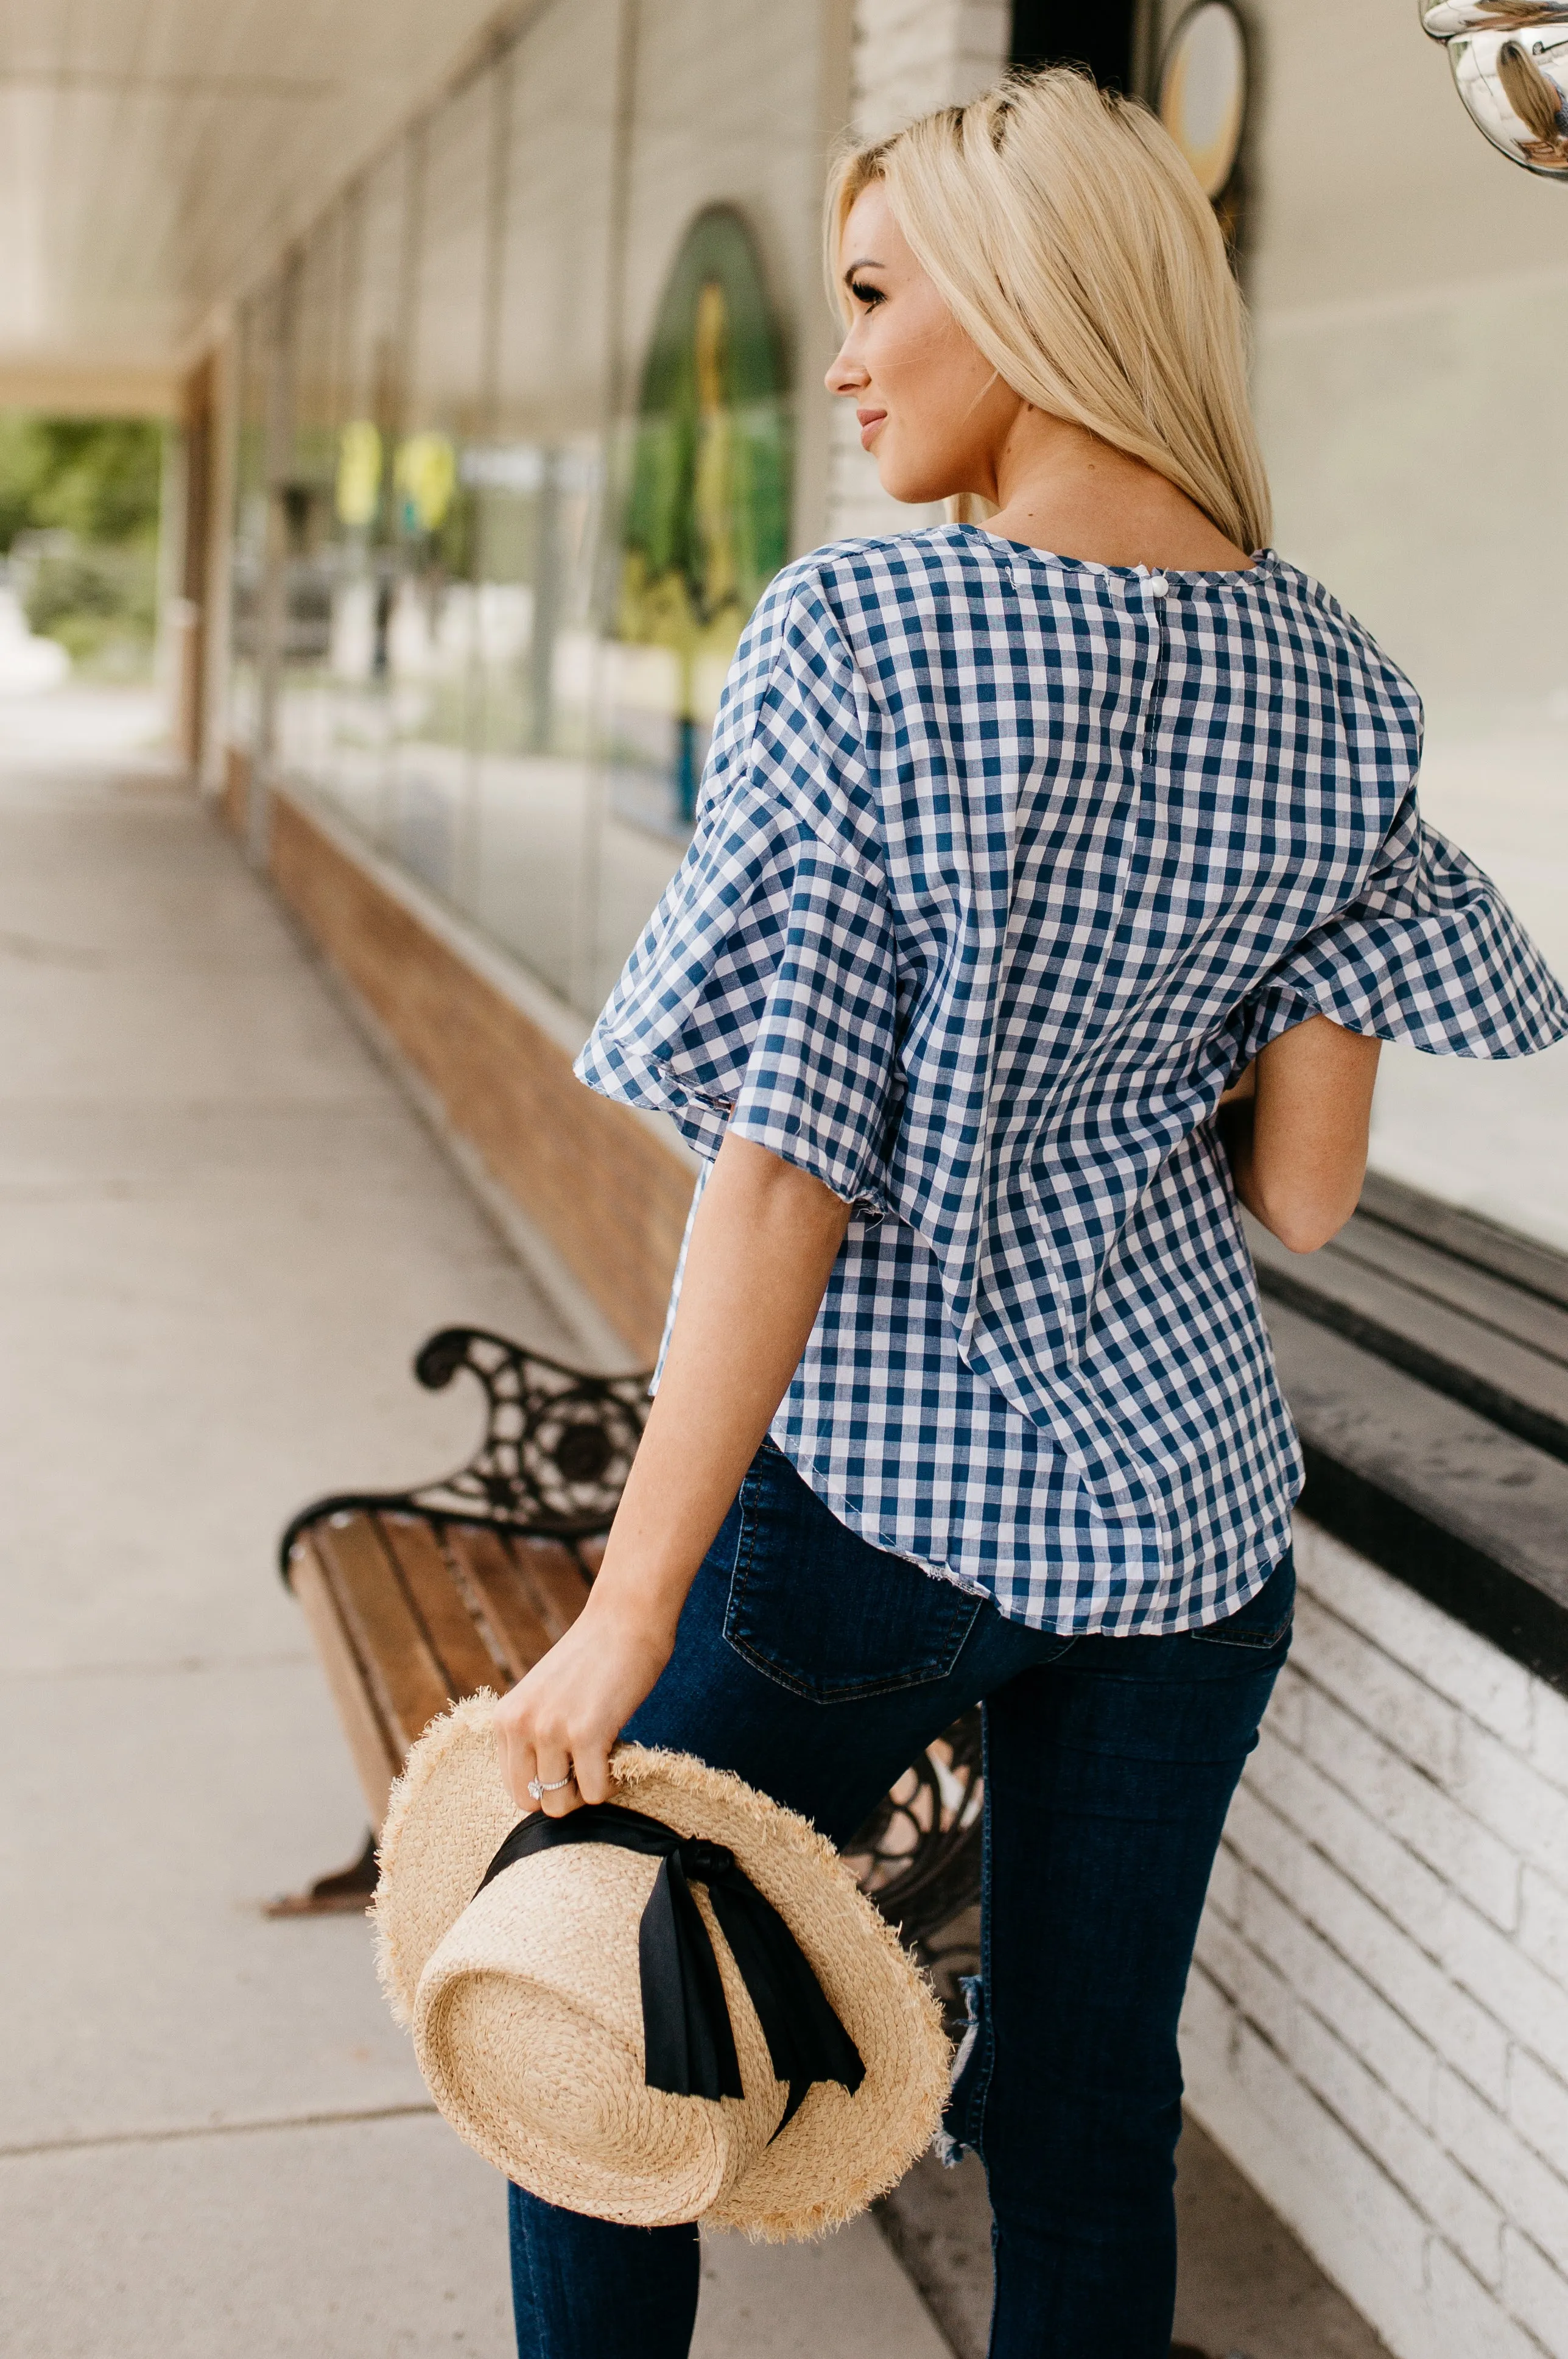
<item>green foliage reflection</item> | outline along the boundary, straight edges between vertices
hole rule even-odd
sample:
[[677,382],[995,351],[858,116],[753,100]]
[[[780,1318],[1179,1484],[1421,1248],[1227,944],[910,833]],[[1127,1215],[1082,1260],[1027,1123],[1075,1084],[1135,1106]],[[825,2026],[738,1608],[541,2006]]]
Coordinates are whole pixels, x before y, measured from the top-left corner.
[[142,670],[150,656],[156,620],[157,549],[164,438],[162,427],[151,420],[54,418],[0,411],[0,551],[12,559],[14,577],[32,629],[58,639],[80,665],[121,672]]

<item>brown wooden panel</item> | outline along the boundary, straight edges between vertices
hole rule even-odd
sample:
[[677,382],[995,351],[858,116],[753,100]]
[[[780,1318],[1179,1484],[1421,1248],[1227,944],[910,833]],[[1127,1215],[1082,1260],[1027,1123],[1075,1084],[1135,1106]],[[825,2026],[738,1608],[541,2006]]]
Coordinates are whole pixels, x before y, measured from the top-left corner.
[[231,745],[225,749],[222,789],[219,806],[223,821],[235,835],[243,836],[247,821],[251,768],[250,756],[240,748]]
[[546,1234],[615,1327],[640,1353],[655,1352],[692,1193],[692,1170],[630,1110],[601,1099],[575,1081],[569,1052],[428,928],[281,791],[272,803],[272,871],[280,893],[437,1094],[454,1128],[476,1147],[489,1170]]
[[316,1527],[312,1536],[337,1606],[364,1669],[379,1711],[401,1753],[405,1755],[431,1720],[448,1708],[448,1683],[371,1518],[358,1514],[340,1523],[334,1519]]
[[401,1751],[379,1712],[370,1683],[335,1603],[332,1589],[309,1536],[295,1546],[290,1561],[293,1590],[323,1666],[329,1687],[362,1785],[373,1826],[378,1831],[384,1819],[389,1789],[403,1763]]
[[503,1655],[513,1681],[522,1678],[552,1645],[554,1636],[542,1613],[540,1601],[494,1532],[481,1527],[452,1525],[443,1530],[443,1543],[481,1603],[492,1636]]
[[448,1693],[454,1701],[482,1688],[494,1688],[505,1667],[493,1656],[428,1522],[412,1516],[383,1515],[376,1518],[380,1538],[397,1568],[446,1680]]
[[578,1543],[579,1556],[590,1581],[599,1571],[605,1551],[608,1535],[596,1535]]
[[589,1583],[575,1553],[559,1541],[540,1538],[513,1538],[507,1545],[535,1593],[553,1644],[580,1614],[589,1593]]

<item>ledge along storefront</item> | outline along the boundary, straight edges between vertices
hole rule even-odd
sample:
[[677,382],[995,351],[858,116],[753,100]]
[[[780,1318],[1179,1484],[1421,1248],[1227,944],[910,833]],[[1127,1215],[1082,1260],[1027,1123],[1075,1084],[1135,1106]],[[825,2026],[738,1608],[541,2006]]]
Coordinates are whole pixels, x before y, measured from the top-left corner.
[[[515,15],[243,292],[189,390],[188,534],[185,729],[208,784],[539,1275],[622,1369],[654,1347],[694,1174],[672,1131],[581,1090],[570,1060],[682,852],[724,671],[751,604],[779,563],[827,538],[934,520],[891,506],[817,386],[834,342],[816,254],[824,156],[846,121],[871,134],[984,86],[1009,60],[1073,59],[1157,103],[1222,217],[1256,321],[1256,393],[1284,554],[1323,577],[1376,633],[1427,697],[1426,812],[1492,871],[1560,971],[1568,968],[1568,476],[1556,463],[1568,335],[1568,8],[1494,5],[1368,9],[1355,0],[1002,7],[994,0],[552,0]],[[1190,2105],[1403,2359],[1568,2354],[1568,1051],[1509,1067],[1385,1053],[1365,1204],[1335,1246],[1304,1261],[1252,1234],[1267,1309],[1308,1458],[1297,1647],[1232,1816],[1200,1943],[1184,2036]]]

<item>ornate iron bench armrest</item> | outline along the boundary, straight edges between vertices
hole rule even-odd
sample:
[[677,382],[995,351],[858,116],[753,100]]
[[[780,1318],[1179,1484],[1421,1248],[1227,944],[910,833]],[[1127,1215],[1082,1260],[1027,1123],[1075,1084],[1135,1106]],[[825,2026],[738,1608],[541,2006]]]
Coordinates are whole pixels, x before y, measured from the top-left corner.
[[609,1529],[647,1415],[647,1375],[604,1377],[576,1371],[488,1331],[454,1326],[432,1335],[415,1356],[414,1375],[427,1390],[444,1390],[461,1371],[474,1376],[485,1394],[486,1425],[477,1451],[462,1467],[404,1492],[334,1494],[311,1503],[292,1518],[279,1540],[279,1568],[287,1584],[295,1544],[308,1527],[333,1515],[359,1511],[416,1514],[436,1524],[459,1522],[488,1526],[499,1531],[577,1542]]

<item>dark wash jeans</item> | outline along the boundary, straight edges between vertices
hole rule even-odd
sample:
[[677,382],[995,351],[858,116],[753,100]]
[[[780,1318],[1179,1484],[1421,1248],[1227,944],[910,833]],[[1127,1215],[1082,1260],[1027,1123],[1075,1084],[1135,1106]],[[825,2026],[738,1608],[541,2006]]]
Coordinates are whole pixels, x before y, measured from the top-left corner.
[[[1241,1612],[1197,1634],[1152,1637],[1053,1636],[1006,1621],[993,1606],[862,1542],[820,1504],[779,1452],[765,1442],[691,1591],[669,1667],[624,1734],[638,1742],[686,1749],[741,1774],[844,1844],[916,1754],[979,1699],[985,1704],[984,1919],[977,2035],[955,2090],[947,2127],[983,2156],[993,2209],[996,2287],[990,2359],[1167,2359],[1174,2295],[1173,2156],[1181,2124],[1176,2024],[1203,1900],[1227,1806],[1289,1646],[1295,1577],[1289,1555]],[[510,2190],[514,2292],[521,2359],[686,2359],[699,2284],[697,2227],[623,2228],[550,2206]]]

